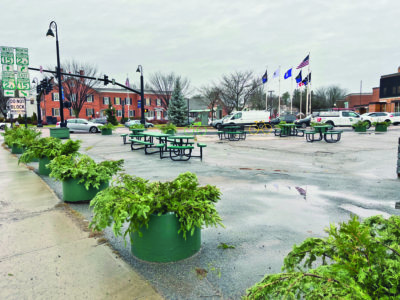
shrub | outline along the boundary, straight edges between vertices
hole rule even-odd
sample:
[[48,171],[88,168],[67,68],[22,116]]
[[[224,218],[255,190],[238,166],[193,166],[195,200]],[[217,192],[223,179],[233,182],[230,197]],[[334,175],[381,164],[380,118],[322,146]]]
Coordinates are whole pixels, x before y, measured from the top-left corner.
[[177,130],[175,125],[171,123],[167,123],[167,124],[161,126],[160,128],[161,132],[166,133],[170,133],[174,134],[178,131]]

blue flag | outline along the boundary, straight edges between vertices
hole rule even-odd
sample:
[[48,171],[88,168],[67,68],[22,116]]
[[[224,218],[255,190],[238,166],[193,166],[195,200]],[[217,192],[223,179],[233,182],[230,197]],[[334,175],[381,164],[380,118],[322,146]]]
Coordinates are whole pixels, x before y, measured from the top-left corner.
[[263,84],[267,82],[268,80],[267,73],[267,69],[265,73],[262,77],[262,80]]
[[302,75],[301,70],[298,75],[295,79],[296,79],[296,83],[300,83],[302,80]]
[[292,68],[290,68],[284,75],[284,79],[286,79],[290,77],[292,77]]

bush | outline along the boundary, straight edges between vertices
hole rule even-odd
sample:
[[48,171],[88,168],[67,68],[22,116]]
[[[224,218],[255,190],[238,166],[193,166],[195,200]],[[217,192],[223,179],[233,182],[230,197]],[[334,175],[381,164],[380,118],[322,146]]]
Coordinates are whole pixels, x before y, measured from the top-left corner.
[[125,124],[126,123],[128,119],[124,117],[122,117],[120,121],[121,124]]

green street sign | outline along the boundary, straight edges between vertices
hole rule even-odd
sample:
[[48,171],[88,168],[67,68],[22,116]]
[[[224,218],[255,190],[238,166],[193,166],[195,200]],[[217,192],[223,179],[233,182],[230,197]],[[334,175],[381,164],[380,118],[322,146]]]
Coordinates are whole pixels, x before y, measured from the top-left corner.
[[15,79],[9,78],[5,79],[3,78],[2,84],[3,90],[15,90],[16,86],[15,81]]
[[5,72],[14,72],[14,68],[13,65],[2,65],[2,71]]
[[28,97],[29,95],[29,91],[23,90],[19,90],[19,96],[22,97]]
[[14,78],[14,71],[3,71],[2,73],[2,77],[3,79],[8,78]]
[[17,83],[17,88],[20,90],[29,90],[30,88],[30,81],[28,77],[28,79],[24,78],[18,78]]
[[15,91],[13,90],[4,90],[3,93],[4,91],[4,96],[7,97],[15,97]]
[[22,65],[26,66],[29,65],[29,60],[28,49],[26,48],[15,48],[16,50],[16,64],[18,65]]
[[7,65],[13,65],[14,63],[14,48],[10,47],[0,47],[1,53],[1,63]]
[[29,73],[21,72],[23,73],[19,72],[17,74],[17,78],[20,79],[28,79],[29,81]]
[[28,70],[28,66],[24,65],[18,65],[17,68],[18,73],[28,73],[29,69]]

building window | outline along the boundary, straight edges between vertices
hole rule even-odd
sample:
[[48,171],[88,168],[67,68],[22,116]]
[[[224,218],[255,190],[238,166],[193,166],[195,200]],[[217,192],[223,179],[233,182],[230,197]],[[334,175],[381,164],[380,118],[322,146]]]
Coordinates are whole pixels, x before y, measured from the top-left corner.
[[93,116],[94,114],[94,109],[92,108],[87,108],[86,111],[86,116]]
[[120,97],[115,97],[114,100],[114,104],[116,105],[120,105],[121,104],[121,100]]
[[52,93],[52,100],[55,101],[59,101],[59,93]]
[[145,112],[147,118],[154,118],[154,111],[149,110],[146,114]]
[[132,105],[132,98],[127,97],[126,99],[125,97],[125,104],[128,105]]
[[394,112],[400,112],[400,102],[395,102],[394,105]]
[[129,117],[135,117],[135,111],[133,110],[129,110]]
[[150,98],[146,98],[145,101],[145,105],[147,106],[151,106],[151,99]]
[[396,87],[393,87],[392,90],[392,95],[394,96],[396,93]]
[[387,89],[385,86],[383,90],[383,95],[386,96],[387,90]]
[[60,116],[60,112],[59,108],[52,108],[52,115],[53,117],[57,117]]
[[156,102],[156,104],[157,106],[161,106],[161,99],[157,99]]
[[86,100],[88,103],[92,103],[93,101],[93,95],[88,95]]
[[117,110],[117,117],[122,117],[122,110]]

